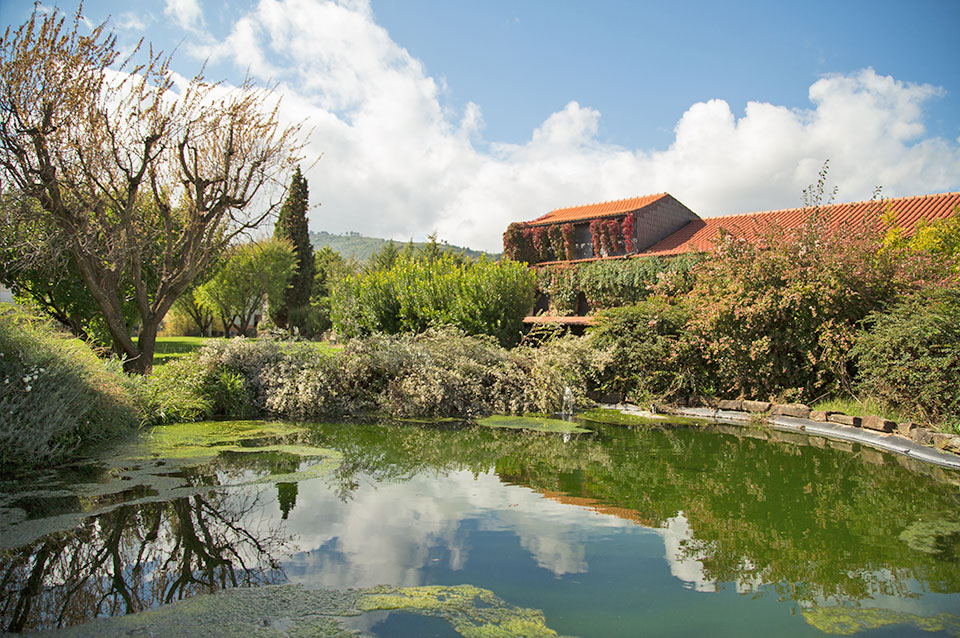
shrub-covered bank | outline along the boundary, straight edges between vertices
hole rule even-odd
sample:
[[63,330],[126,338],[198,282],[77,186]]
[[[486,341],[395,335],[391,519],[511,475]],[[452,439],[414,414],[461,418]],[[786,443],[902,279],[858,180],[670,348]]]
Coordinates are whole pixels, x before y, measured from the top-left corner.
[[578,405],[587,405],[586,392],[595,385],[609,358],[592,347],[588,341],[574,337],[557,338],[538,348],[522,347],[507,351],[490,336],[468,336],[457,329],[448,327],[415,334],[390,335],[376,334],[350,341],[337,352],[312,343],[238,339],[215,342],[197,353],[158,369],[144,384],[143,407],[153,422],[170,422],[215,417],[268,417],[303,420],[370,415],[397,417],[448,417],[471,418],[495,413],[554,412],[562,407],[565,389],[569,387]]
[[67,458],[82,444],[101,440],[136,427],[139,418],[130,378],[123,373],[118,363],[100,360],[87,345],[53,328],[50,321],[39,320],[8,306],[0,311],[0,453],[0,467],[55,463]]
[[694,268],[688,289],[655,284],[645,301],[600,312],[590,338],[594,345],[612,351],[616,364],[608,368],[601,382],[603,389],[637,401],[705,395],[719,398],[812,403],[831,397],[864,396],[917,421],[950,430],[960,427],[960,271],[955,255],[901,242],[889,243],[876,227],[826,228],[814,216],[800,229],[772,228],[755,243],[722,237],[712,255]]

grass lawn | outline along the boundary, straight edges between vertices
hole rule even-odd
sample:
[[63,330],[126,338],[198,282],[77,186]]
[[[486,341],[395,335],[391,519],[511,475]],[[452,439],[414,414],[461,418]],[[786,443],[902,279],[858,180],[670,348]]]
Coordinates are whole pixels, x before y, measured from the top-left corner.
[[155,364],[162,364],[198,350],[204,345],[213,339],[204,337],[168,336],[168,337],[157,337],[154,358]]
[[[211,338],[203,337],[169,336],[165,337],[157,337],[154,358],[154,364],[162,364],[176,359],[198,350],[207,343],[223,337],[215,337]],[[324,343],[316,343],[318,347],[328,352],[332,352],[341,348],[343,346]]]

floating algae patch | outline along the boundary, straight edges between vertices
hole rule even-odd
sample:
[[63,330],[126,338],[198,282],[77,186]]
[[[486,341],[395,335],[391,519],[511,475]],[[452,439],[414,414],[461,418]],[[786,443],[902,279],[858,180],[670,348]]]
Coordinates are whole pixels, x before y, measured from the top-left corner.
[[[147,458],[156,457],[175,459],[201,459],[214,457],[221,451],[249,448],[251,442],[259,444],[297,436],[306,432],[306,427],[282,422],[248,421],[214,421],[176,424],[157,426],[142,433],[137,444],[144,445],[143,449],[138,450],[140,456]],[[265,445],[255,449],[265,449]]]
[[892,625],[911,625],[922,631],[939,632],[960,636],[960,616],[944,613],[932,616],[924,616],[888,609],[843,607],[819,607],[803,610],[802,615],[810,625],[825,633],[837,635],[851,635],[864,631]]
[[617,409],[605,408],[599,408],[579,413],[578,417],[588,421],[612,425],[664,426],[669,425],[705,425],[703,421],[681,417],[669,416],[650,413],[636,414]]
[[[89,517],[105,514],[125,505],[136,505],[203,493],[211,488],[235,488],[247,485],[294,482],[328,476],[338,468],[343,458],[339,451],[296,443],[307,430],[291,424],[247,421],[197,423],[161,426],[103,451],[93,462],[98,463],[99,473],[89,482],[71,483],[49,477],[44,488],[32,487],[36,480],[24,485],[10,484],[0,496],[0,549],[25,545],[46,534],[70,530]],[[267,440],[274,444],[251,447],[251,443]]]
[[364,611],[387,610],[400,610],[430,616],[443,618],[449,622],[458,634],[467,638],[537,638],[556,637],[557,633],[546,626],[544,615],[540,610],[517,607],[506,603],[490,591],[470,585],[453,586],[391,587],[382,586],[369,589],[358,599],[358,608]]
[[583,433],[591,431],[570,422],[544,417],[497,415],[477,420],[477,424],[485,427],[496,428],[519,429],[544,432],[568,433]]
[[383,586],[366,589],[332,589],[310,590],[298,585],[270,585],[257,588],[233,589],[195,597],[136,614],[93,620],[85,624],[55,631],[50,635],[79,638],[109,635],[153,635],[173,638],[184,637],[213,638],[242,635],[252,637],[308,636],[323,638],[338,638],[358,635],[347,626],[350,619],[365,612],[398,611],[425,617],[445,619],[460,636],[467,638],[552,638],[558,635],[546,626],[542,611],[510,605],[487,590],[468,585],[396,588]]
[[[956,551],[957,546],[960,545],[960,521],[945,519],[935,519],[931,520],[919,520],[910,525],[899,535],[899,539],[915,550],[933,555],[945,553],[950,553],[960,557],[960,551]],[[951,545],[955,548],[953,552],[948,551]]]

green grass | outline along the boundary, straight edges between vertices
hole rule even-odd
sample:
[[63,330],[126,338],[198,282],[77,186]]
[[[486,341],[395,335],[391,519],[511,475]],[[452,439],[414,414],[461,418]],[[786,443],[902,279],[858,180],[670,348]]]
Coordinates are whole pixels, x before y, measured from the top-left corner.
[[[170,362],[191,353],[199,350],[205,345],[223,337],[212,337],[166,336],[157,338],[154,356],[154,363],[158,365]],[[342,345],[332,345],[324,342],[321,347],[331,353],[342,348]]]
[[167,337],[157,337],[154,359],[155,364],[160,364],[168,362],[186,355],[201,349],[204,345],[213,339],[204,337],[168,336]]
[[868,397],[860,399],[851,399],[835,398],[821,401],[812,406],[812,410],[819,410],[840,412],[852,416],[861,416],[876,415],[894,421],[902,421],[907,420],[905,416],[894,410],[884,408],[877,400]]

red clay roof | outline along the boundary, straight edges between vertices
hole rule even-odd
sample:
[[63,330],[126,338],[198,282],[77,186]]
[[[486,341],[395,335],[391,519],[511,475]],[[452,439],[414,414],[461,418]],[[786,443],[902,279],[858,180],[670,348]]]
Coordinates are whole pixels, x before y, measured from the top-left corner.
[[[810,213],[810,209],[796,208],[708,218],[693,221],[641,253],[637,256],[673,255],[691,252],[708,252],[714,247],[713,242],[721,229],[743,239],[754,240],[766,226],[775,223],[785,227],[795,227],[800,225]],[[960,192],[949,193],[835,204],[822,207],[831,226],[837,226],[861,223],[870,215],[880,216],[890,209],[894,212],[897,226],[901,227],[907,236],[913,234],[920,219],[929,222],[950,217],[960,205]]]
[[556,209],[530,222],[531,225],[541,225],[553,223],[573,221],[624,214],[647,206],[667,196],[667,192],[644,196],[572,207]]

